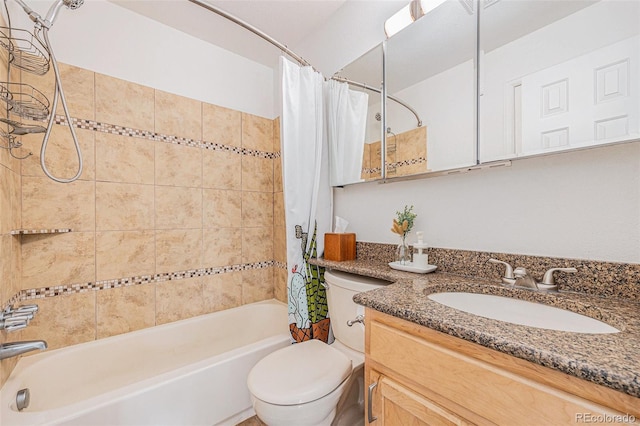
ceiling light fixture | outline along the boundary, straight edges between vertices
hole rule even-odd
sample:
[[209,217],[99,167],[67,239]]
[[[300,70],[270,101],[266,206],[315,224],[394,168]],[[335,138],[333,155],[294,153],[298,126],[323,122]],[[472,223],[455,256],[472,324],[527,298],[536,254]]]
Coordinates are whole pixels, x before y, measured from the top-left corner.
[[412,1],[388,19],[385,21],[384,28],[387,38],[389,38],[434,9],[446,1],[447,0],[412,0]]

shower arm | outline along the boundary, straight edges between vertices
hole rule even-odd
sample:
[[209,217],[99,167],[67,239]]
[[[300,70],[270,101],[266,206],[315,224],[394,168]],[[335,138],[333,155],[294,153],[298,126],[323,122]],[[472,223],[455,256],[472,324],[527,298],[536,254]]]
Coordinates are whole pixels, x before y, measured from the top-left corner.
[[[309,62],[294,52],[285,45],[281,43],[254,26],[215,6],[202,0],[187,0],[192,3],[219,15],[236,24],[244,28],[265,40],[287,54],[303,66],[312,66]],[[378,93],[382,93],[380,89],[341,77],[335,76],[330,79],[346,83],[354,86]],[[423,123],[416,111],[403,101],[391,95],[387,95],[388,98],[406,108],[416,117],[417,123],[417,127],[421,127]],[[22,4],[22,0],[15,0]]]

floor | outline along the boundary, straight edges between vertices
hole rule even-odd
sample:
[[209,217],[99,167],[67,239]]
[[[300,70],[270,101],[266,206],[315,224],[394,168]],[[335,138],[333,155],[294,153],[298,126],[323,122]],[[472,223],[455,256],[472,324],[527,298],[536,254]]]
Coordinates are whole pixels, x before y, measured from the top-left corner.
[[261,421],[257,416],[254,416],[238,424],[237,426],[266,426],[266,424]]

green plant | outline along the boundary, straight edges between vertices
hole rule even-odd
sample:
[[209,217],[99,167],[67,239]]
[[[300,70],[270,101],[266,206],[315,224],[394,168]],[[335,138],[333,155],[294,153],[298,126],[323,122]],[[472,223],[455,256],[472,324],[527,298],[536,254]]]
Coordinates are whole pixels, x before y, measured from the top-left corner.
[[391,229],[391,231],[403,237],[405,237],[408,232],[410,232],[413,227],[415,218],[418,216],[413,211],[414,205],[409,206],[405,205],[404,210],[396,212],[397,217],[393,221],[393,226]]

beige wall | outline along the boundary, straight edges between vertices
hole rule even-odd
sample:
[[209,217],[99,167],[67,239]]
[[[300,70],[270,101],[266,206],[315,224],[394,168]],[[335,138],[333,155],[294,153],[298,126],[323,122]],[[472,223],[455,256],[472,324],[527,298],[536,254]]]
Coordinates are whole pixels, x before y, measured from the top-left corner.
[[[5,279],[0,283],[3,305],[13,294],[23,289],[23,303],[38,303],[40,311],[30,326],[23,331],[2,335],[5,340],[45,339],[51,349],[105,337],[275,297],[286,301],[286,270],[277,266],[284,255],[284,218],[279,150],[279,130],[277,121],[215,106],[67,65],[61,65],[62,77],[72,117],[83,120],[78,133],[86,166],[79,181],[61,185],[45,177],[38,162],[42,135],[25,136],[23,144],[35,154],[21,163],[22,177],[3,163],[2,172],[13,176],[14,185],[16,212],[21,212],[21,225],[3,226],[3,248],[21,250],[22,273],[9,288]],[[46,159],[51,171],[60,176],[73,176],[77,163],[67,126],[55,125]],[[10,237],[4,233],[14,226],[29,229],[72,228],[71,233]],[[24,74],[25,79],[51,97],[53,85],[51,71],[46,79]],[[13,367],[3,365],[3,380]],[[2,253],[1,262],[11,259]]]

